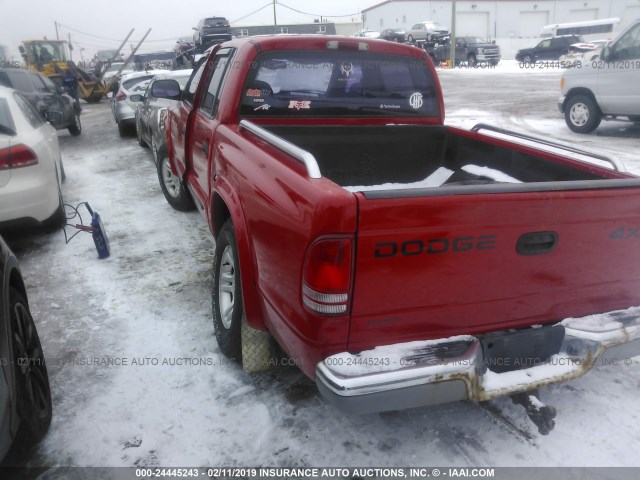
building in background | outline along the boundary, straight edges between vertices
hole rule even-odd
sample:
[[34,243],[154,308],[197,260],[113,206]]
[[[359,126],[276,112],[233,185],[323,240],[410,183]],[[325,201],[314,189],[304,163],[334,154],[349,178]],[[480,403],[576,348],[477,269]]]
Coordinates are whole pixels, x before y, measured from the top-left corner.
[[[532,45],[542,32],[542,27],[551,24],[603,19],[617,17],[621,20],[617,25],[613,33],[605,36],[606,39],[615,36],[615,32],[623,28],[635,19],[640,18],[640,0],[456,0],[456,36],[477,36],[496,39],[503,49],[503,58],[514,58],[509,52]],[[429,20],[437,22],[446,27],[451,27],[452,0],[387,0],[362,10],[364,27],[374,31],[397,27],[408,29],[418,22]]]

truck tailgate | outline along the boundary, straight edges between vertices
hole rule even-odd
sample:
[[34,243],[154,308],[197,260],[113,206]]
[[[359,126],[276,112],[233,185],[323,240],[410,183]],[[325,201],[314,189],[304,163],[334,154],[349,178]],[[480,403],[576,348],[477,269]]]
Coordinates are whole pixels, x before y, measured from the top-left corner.
[[359,212],[354,288],[349,344],[350,350],[366,349],[378,345],[414,340],[440,338],[527,326],[640,304],[640,189],[636,188],[604,189],[392,198],[369,198],[358,192]]

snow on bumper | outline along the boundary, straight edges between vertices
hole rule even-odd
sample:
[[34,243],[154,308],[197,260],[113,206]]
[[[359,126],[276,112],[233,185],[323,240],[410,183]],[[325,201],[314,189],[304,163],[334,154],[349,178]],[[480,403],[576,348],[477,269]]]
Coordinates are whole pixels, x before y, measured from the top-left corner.
[[367,413],[417,407],[462,400],[483,401],[573,379],[582,375],[597,365],[630,363],[629,359],[640,354],[640,306],[628,309],[584,317],[566,319],[557,324],[565,328],[560,350],[547,360],[526,368],[519,367],[498,373],[487,367],[480,338],[472,336],[460,336],[443,339],[410,342],[379,347],[356,354],[338,353],[325,359],[316,366],[316,383],[322,395],[338,408],[350,413]]

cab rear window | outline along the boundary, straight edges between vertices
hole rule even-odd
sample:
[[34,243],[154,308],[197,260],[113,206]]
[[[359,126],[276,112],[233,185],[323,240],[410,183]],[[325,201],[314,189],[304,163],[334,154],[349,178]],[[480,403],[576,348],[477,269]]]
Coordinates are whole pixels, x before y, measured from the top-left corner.
[[425,61],[418,58],[353,51],[310,51],[268,52],[259,56],[253,64],[244,86],[240,114],[244,116],[355,116],[360,117],[383,116],[440,116],[439,105],[434,79]]

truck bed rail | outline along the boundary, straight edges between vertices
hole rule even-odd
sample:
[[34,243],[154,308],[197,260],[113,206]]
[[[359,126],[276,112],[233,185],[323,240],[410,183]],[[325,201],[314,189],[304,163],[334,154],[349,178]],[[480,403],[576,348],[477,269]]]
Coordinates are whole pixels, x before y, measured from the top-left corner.
[[616,172],[625,172],[626,170],[622,164],[616,160],[602,155],[592,153],[572,147],[563,145],[559,143],[553,142],[536,137],[512,131],[491,125],[482,123],[478,123],[470,130],[474,132],[478,132],[481,130],[486,130],[505,135],[514,137],[533,142],[542,144],[551,147],[567,151],[587,157],[596,159],[610,164]]
[[246,120],[241,120],[238,126],[247,130],[276,147],[295,158],[304,164],[307,170],[307,173],[310,178],[317,179],[322,178],[319,166],[314,156],[309,152],[300,148],[284,139],[253,123]]

